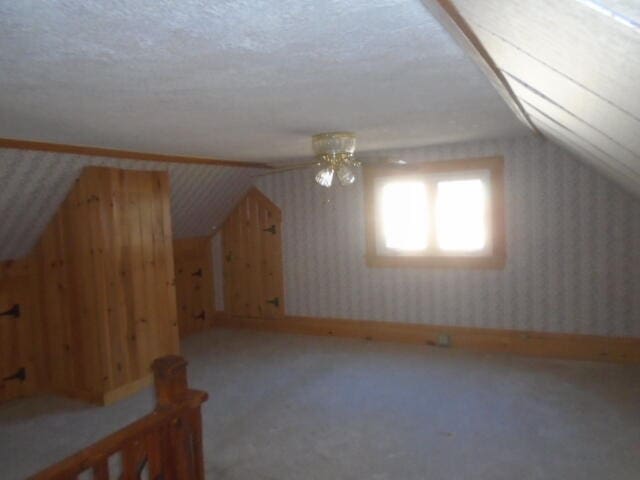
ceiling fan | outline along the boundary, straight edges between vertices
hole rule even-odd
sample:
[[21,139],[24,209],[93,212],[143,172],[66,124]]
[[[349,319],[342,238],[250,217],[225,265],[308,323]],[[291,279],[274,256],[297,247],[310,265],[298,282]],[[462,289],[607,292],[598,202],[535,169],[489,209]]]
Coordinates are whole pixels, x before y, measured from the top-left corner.
[[335,176],[341,185],[345,186],[353,184],[356,178],[354,169],[362,164],[354,156],[356,145],[356,135],[351,132],[330,132],[312,135],[312,147],[316,160],[311,162],[284,166],[273,169],[263,175],[268,175],[298,169],[317,167],[321,167],[314,178],[319,185],[328,188],[332,186]]
[[[362,164],[354,156],[356,145],[356,134],[351,132],[327,132],[311,136],[312,149],[316,158],[314,161],[302,163],[285,165],[273,168],[267,172],[256,176],[262,176],[294,170],[315,167],[321,167],[314,178],[319,185],[328,188],[332,186],[336,177],[342,186],[352,185],[356,179],[355,169]],[[381,161],[388,164],[407,165],[404,160],[387,158]]]

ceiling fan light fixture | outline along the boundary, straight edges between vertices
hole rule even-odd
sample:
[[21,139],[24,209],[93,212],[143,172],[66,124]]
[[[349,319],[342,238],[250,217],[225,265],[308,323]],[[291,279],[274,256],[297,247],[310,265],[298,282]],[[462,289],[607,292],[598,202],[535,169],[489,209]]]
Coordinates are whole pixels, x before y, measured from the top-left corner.
[[343,165],[338,169],[337,174],[338,179],[341,185],[345,186],[353,184],[355,181],[355,175],[353,171],[347,166]]
[[317,173],[315,177],[315,181],[320,185],[327,188],[331,187],[333,180],[334,172],[334,168],[323,168]]
[[312,140],[312,148],[315,155],[319,157],[324,156],[353,155],[356,147],[356,135],[351,132],[328,132],[330,133],[325,133],[313,135]]
[[327,133],[317,134],[312,136],[312,148],[318,162],[326,167],[316,175],[316,182],[325,187],[329,187],[332,185],[334,174],[336,174],[341,185],[346,186],[354,183],[355,179],[353,168],[361,164],[354,158],[354,154],[356,147],[356,137],[354,133],[350,132],[329,132]]

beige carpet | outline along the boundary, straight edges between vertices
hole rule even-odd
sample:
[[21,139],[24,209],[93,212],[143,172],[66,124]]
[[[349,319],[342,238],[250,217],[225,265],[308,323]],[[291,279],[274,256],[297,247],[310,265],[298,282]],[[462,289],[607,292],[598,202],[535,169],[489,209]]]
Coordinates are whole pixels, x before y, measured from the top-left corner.
[[[191,337],[182,346],[190,361],[191,385],[209,391],[211,398],[204,408],[205,448],[207,479],[389,479],[398,480],[517,479],[639,480],[640,476],[640,367],[520,358],[501,355],[484,355],[436,348],[252,332],[219,330]],[[61,398],[39,397],[0,405],[0,476],[5,480],[20,479],[152,410],[153,401],[149,390],[110,407],[97,408]]]

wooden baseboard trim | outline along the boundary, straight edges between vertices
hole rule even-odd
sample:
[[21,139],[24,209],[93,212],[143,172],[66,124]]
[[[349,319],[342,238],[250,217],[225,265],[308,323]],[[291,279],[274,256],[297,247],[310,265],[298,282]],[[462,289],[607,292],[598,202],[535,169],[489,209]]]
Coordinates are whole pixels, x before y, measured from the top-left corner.
[[480,352],[499,352],[527,356],[637,364],[640,363],[640,338],[629,338],[571,334],[444,326],[361,320],[292,316],[288,316],[278,319],[267,319],[221,316],[216,321],[216,327],[254,329],[279,332],[325,336],[333,336],[436,346],[447,336],[451,347]]
[[139,379],[128,383],[104,393],[102,396],[102,405],[106,406],[112,404],[137,392],[147,387],[153,383],[153,374],[149,374]]
[[105,392],[94,392],[86,390],[71,389],[54,386],[41,386],[41,390],[37,393],[49,393],[79,400],[99,406],[108,406],[135,393],[147,387],[153,383],[153,375],[149,374],[138,379]]
[[103,406],[103,398],[101,394],[96,392],[92,392],[87,390],[72,389],[50,385],[42,386],[38,393],[55,395],[69,398],[96,405]]

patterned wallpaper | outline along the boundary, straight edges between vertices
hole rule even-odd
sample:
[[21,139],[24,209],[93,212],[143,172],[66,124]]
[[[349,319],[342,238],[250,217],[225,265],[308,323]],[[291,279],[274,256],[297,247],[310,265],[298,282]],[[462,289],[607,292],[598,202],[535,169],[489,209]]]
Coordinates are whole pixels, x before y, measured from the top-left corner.
[[364,261],[365,244],[362,185],[326,190],[314,184],[312,170],[289,172],[260,178],[257,185],[282,208],[284,216],[283,230],[286,308],[288,314],[450,325],[640,337],[640,201],[552,144],[540,139],[527,138],[452,145],[385,153],[409,162],[502,154],[505,158],[508,263],[503,271],[473,270],[367,268]]
[[171,202],[174,236],[178,238],[211,234],[214,227],[220,224],[251,183],[254,170],[243,168],[150,162],[10,149],[0,149],[0,260],[21,258],[29,252],[50,220],[84,166],[97,165],[128,169],[169,171],[172,193]]
[[213,236],[212,243],[212,256],[214,267],[213,266],[214,284],[214,305],[216,310],[220,311],[224,310],[224,287],[223,264],[224,260],[223,255],[222,233],[218,232]]

